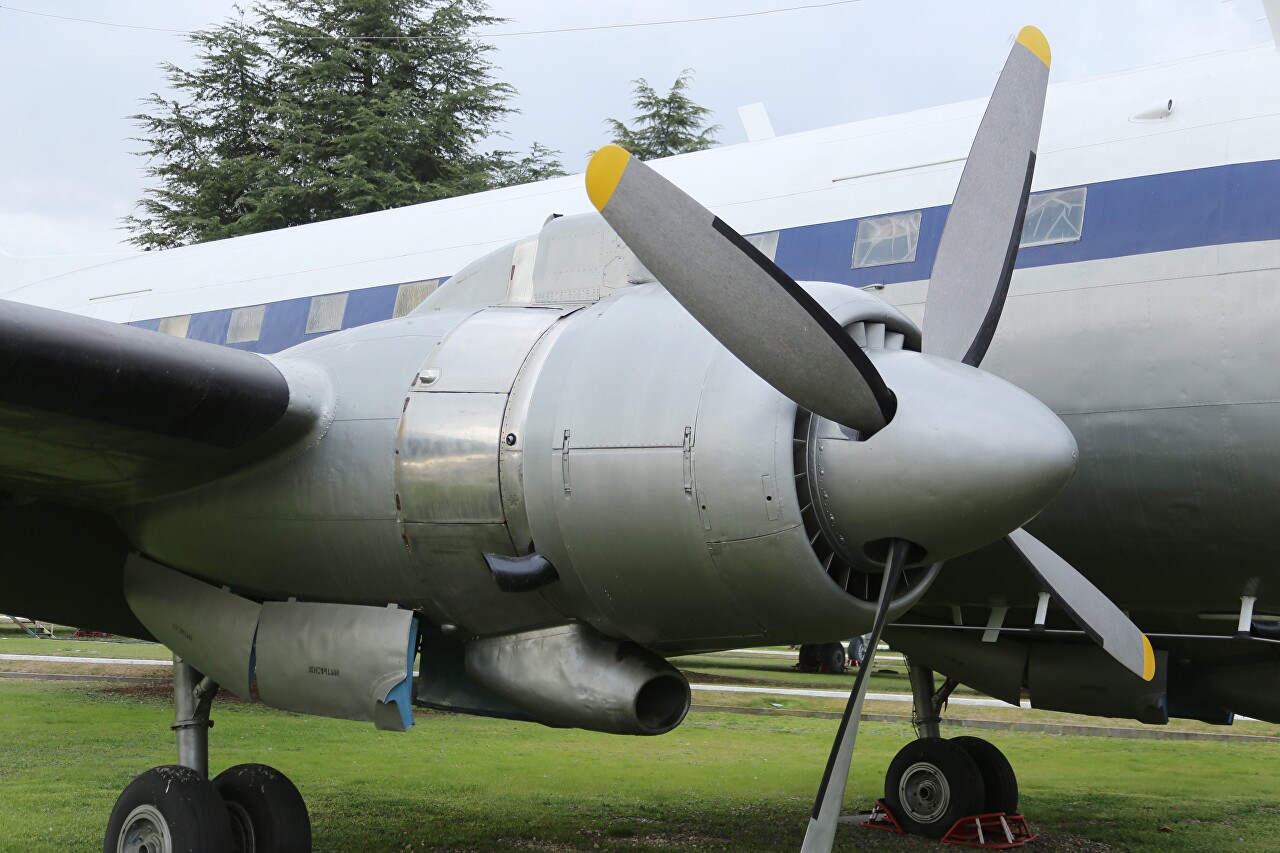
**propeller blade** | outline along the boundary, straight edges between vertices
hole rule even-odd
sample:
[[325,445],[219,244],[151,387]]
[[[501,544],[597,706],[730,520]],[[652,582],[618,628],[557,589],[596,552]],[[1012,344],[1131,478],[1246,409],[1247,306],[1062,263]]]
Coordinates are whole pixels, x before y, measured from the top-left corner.
[[591,201],[636,256],[703,327],[762,379],[807,410],[870,435],[887,424],[893,415],[897,400],[861,349],[818,303],[782,270],[717,217],[649,167],[615,144],[598,149],[587,168],[586,183]]
[[1155,656],[1149,640],[1125,614],[1086,578],[1053,551],[1023,529],[1017,529],[1006,537],[1023,561],[1081,628],[1110,655],[1131,671],[1149,682],[1155,675]]
[[1041,31],[1029,26],[1022,29],[999,78],[971,148],[947,221],[933,268],[923,320],[923,351],[977,366],[988,349],[1002,311],[1017,254],[1036,157],[1050,62],[1050,48]]
[[802,847],[802,853],[828,853],[832,848],[842,805],[863,704],[876,651],[905,562],[909,544],[906,540],[894,540],[887,558],[872,631],[867,641],[867,648],[841,719],[817,795]]

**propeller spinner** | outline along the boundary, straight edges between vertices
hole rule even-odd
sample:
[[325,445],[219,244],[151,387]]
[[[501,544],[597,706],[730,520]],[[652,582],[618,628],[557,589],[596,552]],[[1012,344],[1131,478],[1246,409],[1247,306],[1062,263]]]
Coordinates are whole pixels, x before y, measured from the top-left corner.
[[767,383],[816,415],[859,431],[852,441],[834,442],[823,461],[832,505],[825,509],[840,523],[861,526],[847,538],[889,545],[870,647],[842,718],[814,808],[803,851],[828,851],[832,846],[869,669],[903,568],[909,559],[946,560],[1004,537],[1073,619],[1112,656],[1147,681],[1154,676],[1154,656],[1145,635],[1085,577],[1019,527],[1041,511],[1068,481],[1075,465],[1076,445],[1065,425],[1039,401],[978,368],[994,336],[1012,276],[1034,168],[1051,56],[1048,42],[1038,28],[1025,27],[1014,43],[974,140],[941,241],[930,283],[923,325],[923,353],[883,353],[870,358],[795,281],[716,216],[617,145],[598,150],[585,176],[591,201],[637,257],[702,326]]

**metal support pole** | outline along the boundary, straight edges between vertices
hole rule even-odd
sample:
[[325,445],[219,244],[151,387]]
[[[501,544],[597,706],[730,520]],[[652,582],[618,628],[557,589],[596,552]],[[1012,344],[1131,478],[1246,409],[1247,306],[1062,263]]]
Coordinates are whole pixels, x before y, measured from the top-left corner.
[[1036,612],[1032,628],[1032,632],[1043,632],[1046,624],[1051,594],[1042,590],[1039,594]]
[[208,778],[208,730],[214,725],[209,716],[211,705],[218,688],[217,684],[175,655],[174,659],[173,678],[175,697],[175,722],[170,728],[175,731],[177,743],[177,764],[196,770],[204,777]]
[[1240,596],[1241,606],[1239,613],[1238,623],[1236,637],[1239,639],[1248,639],[1251,635],[1254,609],[1256,601],[1256,596]]
[[913,723],[919,738],[940,738],[940,715],[934,703],[934,672],[923,665],[909,664],[908,668],[913,700]]

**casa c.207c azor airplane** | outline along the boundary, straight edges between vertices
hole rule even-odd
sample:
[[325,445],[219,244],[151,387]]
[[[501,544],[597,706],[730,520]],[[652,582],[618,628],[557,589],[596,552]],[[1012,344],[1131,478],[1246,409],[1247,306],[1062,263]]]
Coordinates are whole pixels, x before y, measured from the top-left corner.
[[595,153],[585,178],[563,179],[265,235],[93,262],[0,258],[0,477],[5,492],[0,610],[158,640],[174,650],[178,764],[141,773],[120,795],[105,832],[104,851],[310,850],[309,816],[300,793],[278,770],[251,763],[208,778],[208,714],[217,686],[279,708],[409,729],[413,704],[621,734],[660,735],[680,724],[690,704],[689,684],[665,657],[697,651],[797,642],[821,656],[839,639],[870,631],[871,641],[823,772],[803,849],[831,848],[875,642],[882,637],[908,655],[919,732],[888,768],[885,800],[908,830],[937,837],[968,813],[1017,810],[1016,779],[1006,759],[985,740],[939,737],[938,710],[957,680],[1017,704],[1160,723],[1182,716],[1229,724],[1236,712],[1280,722],[1280,605],[1269,587],[1280,539],[1269,515],[1280,494],[1277,268],[1280,264],[1280,61],[1272,45],[1057,87],[1045,107],[1050,48],[1030,27],[1018,35],[991,99],[698,153],[647,166],[612,145]]

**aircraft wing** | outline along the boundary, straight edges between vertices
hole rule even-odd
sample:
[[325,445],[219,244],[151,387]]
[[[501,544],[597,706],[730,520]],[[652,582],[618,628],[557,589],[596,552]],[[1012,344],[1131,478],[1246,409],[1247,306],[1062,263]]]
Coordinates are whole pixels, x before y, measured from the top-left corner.
[[333,412],[327,379],[290,360],[282,365],[256,354],[19,303],[0,300],[0,534],[5,544],[0,565],[0,612],[40,613],[45,619],[144,638],[150,636],[126,605],[120,590],[120,570],[132,547],[110,513],[118,508],[201,485],[318,438]]
[[49,499],[83,508],[108,509],[190,488],[255,463],[302,439],[324,419],[323,378],[297,376],[289,379],[274,362],[256,354],[24,304],[0,300],[0,490],[18,500]]

